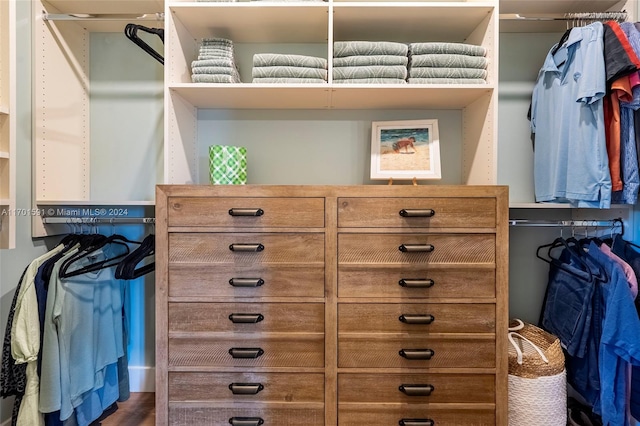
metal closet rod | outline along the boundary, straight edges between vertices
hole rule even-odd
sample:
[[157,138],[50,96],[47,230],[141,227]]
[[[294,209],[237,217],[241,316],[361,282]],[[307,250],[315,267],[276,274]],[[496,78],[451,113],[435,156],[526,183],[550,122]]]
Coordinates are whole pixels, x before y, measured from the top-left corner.
[[80,13],[58,14],[53,14],[42,11],[42,19],[45,21],[85,21],[89,20],[96,21],[121,21],[125,20],[138,21],[164,21],[164,12],[139,14],[92,14]]
[[627,20],[628,14],[626,11],[619,11],[617,12],[575,12],[556,15],[540,16],[524,16],[518,13],[506,14],[499,14],[499,20],[531,21],[603,21],[612,20],[620,22]]
[[509,219],[509,226],[536,227],[590,227],[607,228],[619,226],[623,228],[624,224],[623,221],[620,217],[615,219],[605,220],[538,220],[516,219]]
[[155,218],[149,217],[77,217],[43,217],[42,220],[43,224],[155,224]]

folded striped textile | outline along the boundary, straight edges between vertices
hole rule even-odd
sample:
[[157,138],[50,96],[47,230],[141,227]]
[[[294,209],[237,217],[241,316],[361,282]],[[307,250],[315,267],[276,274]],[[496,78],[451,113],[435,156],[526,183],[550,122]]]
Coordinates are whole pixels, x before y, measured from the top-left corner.
[[202,54],[199,54],[197,58],[198,61],[204,60],[208,60],[225,59],[235,62],[235,57],[233,53],[227,55],[211,54],[206,53]]
[[192,67],[192,74],[219,74],[232,75],[236,75],[239,73],[235,67],[224,67],[216,66],[214,67]]
[[192,74],[192,82],[195,83],[242,83],[239,79],[232,75],[220,74]]
[[333,58],[361,55],[385,55],[408,56],[408,45],[403,43],[384,41],[336,41],[334,44],[334,49]]
[[404,79],[388,78],[359,78],[355,79],[334,79],[332,83],[341,84],[405,84],[408,82]]
[[438,42],[415,42],[409,44],[409,56],[425,54],[457,54],[477,56],[486,56],[487,50],[482,46],[475,45],[464,43]]
[[224,45],[231,46],[233,45],[233,41],[229,39],[225,38],[217,37],[213,37],[209,38],[204,38],[200,41],[203,46],[210,45]]
[[468,78],[469,79],[461,78],[413,78],[412,77],[408,78],[408,84],[486,84],[486,80],[482,79],[478,79]]
[[409,58],[407,56],[387,55],[360,55],[356,56],[352,56],[333,58],[332,61],[334,67],[360,66],[373,65],[400,65],[407,66]]
[[222,57],[224,58],[215,58],[202,60],[198,60],[192,61],[191,66],[192,68],[197,67],[215,67],[222,66],[235,67],[235,62],[230,58]]
[[487,71],[482,69],[466,68],[448,68],[426,67],[411,67],[409,70],[409,77],[416,78],[479,78],[484,79],[487,75]]
[[252,77],[255,78],[267,77],[278,78],[316,78],[326,80],[327,78],[327,70],[323,69],[302,67],[286,66],[268,66],[264,67],[252,67]]
[[285,77],[281,78],[259,77],[257,78],[253,78],[252,81],[254,83],[285,83],[289,84],[304,83],[327,83],[326,79],[310,78],[287,78]]
[[408,72],[406,67],[401,65],[373,65],[369,66],[337,67],[333,69],[333,79],[345,79],[354,78],[358,79],[363,78],[387,78],[406,79]]
[[258,53],[260,54],[254,54],[253,59],[253,67],[266,66],[292,66],[312,68],[327,69],[328,63],[326,58],[293,54]]
[[420,55],[411,55],[410,67],[435,67],[458,68],[473,68],[486,69],[488,64],[488,59],[481,56],[477,56],[454,54],[424,54]]

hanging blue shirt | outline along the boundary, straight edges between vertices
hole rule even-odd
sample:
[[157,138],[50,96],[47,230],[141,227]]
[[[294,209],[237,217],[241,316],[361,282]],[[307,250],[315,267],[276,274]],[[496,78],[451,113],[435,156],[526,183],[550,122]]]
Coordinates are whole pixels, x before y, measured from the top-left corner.
[[585,26],[573,28],[564,44],[553,54],[554,47],[550,50],[538,75],[532,96],[531,129],[535,135],[534,174],[535,198],[537,202],[569,202],[575,207],[609,208],[611,201],[611,182],[605,138],[603,98],[606,92],[606,85],[604,61],[603,23],[597,22]]

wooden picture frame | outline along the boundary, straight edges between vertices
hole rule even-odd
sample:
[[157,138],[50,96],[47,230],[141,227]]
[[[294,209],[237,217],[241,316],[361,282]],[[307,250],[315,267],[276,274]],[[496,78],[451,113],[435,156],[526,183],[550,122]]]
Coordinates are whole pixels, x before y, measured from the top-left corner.
[[439,141],[438,120],[434,119],[423,119],[421,120],[389,121],[372,123],[371,145],[371,169],[370,176],[372,180],[391,179],[405,180],[426,179],[441,179],[441,171]]

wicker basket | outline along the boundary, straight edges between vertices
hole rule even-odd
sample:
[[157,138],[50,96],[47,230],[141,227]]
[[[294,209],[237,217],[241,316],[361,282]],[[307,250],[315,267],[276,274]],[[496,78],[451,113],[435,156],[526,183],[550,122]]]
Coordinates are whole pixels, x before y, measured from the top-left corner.
[[509,348],[508,355],[509,387],[508,391],[509,403],[509,426],[565,426],[567,419],[567,405],[566,374],[563,351],[558,338],[533,325],[518,320],[521,326],[510,328],[509,334]]

